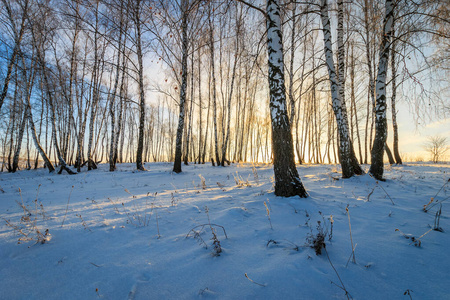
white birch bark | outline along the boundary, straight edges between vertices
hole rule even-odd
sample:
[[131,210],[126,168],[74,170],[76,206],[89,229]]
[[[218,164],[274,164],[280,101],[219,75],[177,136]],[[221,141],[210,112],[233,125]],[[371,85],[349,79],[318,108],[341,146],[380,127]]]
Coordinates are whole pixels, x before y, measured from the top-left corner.
[[241,20],[242,14],[241,16],[237,16],[236,27],[235,53],[232,72],[231,77],[230,89],[228,97],[227,110],[228,112],[227,117],[227,121],[226,136],[222,146],[222,156],[220,164],[223,166],[225,165],[226,155],[228,145],[229,141],[230,132],[231,114],[231,103],[233,95],[235,78],[236,78],[236,73],[238,62],[240,58],[239,49],[240,49],[240,45],[239,41],[241,37],[240,31],[241,27]]
[[397,74],[397,70],[395,50],[395,30],[395,18],[393,22],[392,37],[393,39],[391,47],[392,48],[391,53],[391,82],[392,86],[391,109],[392,116],[393,134],[393,152],[396,164],[402,164],[402,160],[399,151],[399,147],[398,143],[399,137],[398,131],[397,114],[396,105],[397,85],[396,80]]
[[284,61],[282,35],[281,26],[280,9],[278,0],[267,0],[266,20],[267,30],[268,69],[268,75],[270,95],[270,103],[269,103],[271,118],[272,132],[273,157],[275,180],[275,195],[288,197],[296,195],[303,197],[307,197],[307,193],[303,186],[297,171],[294,160],[294,152],[290,125],[286,103],[286,96],[284,70]]
[[375,138],[373,144],[371,156],[372,160],[369,172],[378,180],[383,180],[384,165],[383,160],[384,149],[386,141],[387,135],[386,102],[386,80],[392,31],[393,17],[393,0],[386,0],[385,5],[385,15],[383,23],[383,35],[381,40],[378,70],[376,82],[376,94],[375,117]]
[[37,135],[35,125],[33,119],[31,108],[30,98],[28,96],[27,99],[27,107],[28,105],[27,114],[27,118],[29,123],[33,141],[35,146],[42,158],[49,171],[49,172],[53,172],[55,170],[53,165],[45,152],[40,144],[39,139]]
[[91,81],[91,93],[92,101],[90,117],[88,142],[87,157],[88,170],[97,169],[97,167],[92,157],[93,153],[92,154],[94,131],[94,125],[99,98],[98,81],[98,65],[99,61],[98,56],[98,24],[99,20],[98,13],[98,1],[95,9],[95,16],[94,39],[94,63]]
[[144,137],[145,115],[145,95],[144,86],[143,63],[143,59],[141,35],[141,21],[140,16],[141,12],[140,7],[141,5],[139,0],[135,5],[135,13],[134,17],[136,33],[135,40],[136,38],[136,47],[138,62],[138,74],[139,96],[139,119],[138,140],[138,144],[136,154],[136,168],[139,170],[145,170],[143,163],[143,151]]
[[181,26],[182,34],[182,58],[181,62],[182,66],[182,81],[180,91],[180,99],[179,106],[180,104],[179,117],[177,131],[176,136],[175,159],[174,165],[173,172],[178,173],[182,172],[181,164],[182,156],[182,149],[183,133],[185,117],[185,105],[186,101],[187,81],[187,70],[188,48],[187,24],[188,20],[188,0],[181,0],[182,22]]
[[208,11],[213,14],[209,16],[209,33],[210,55],[211,72],[212,80],[212,91],[213,113],[213,120],[215,151],[216,162],[218,165],[219,161],[218,139],[217,118],[217,103],[216,86],[215,63],[215,56],[214,33],[214,22],[213,18],[214,18],[213,12],[214,12],[211,6]]
[[14,13],[11,8],[5,0],[3,0],[4,7],[7,12],[8,17],[12,25],[12,28],[14,32],[14,46],[13,51],[10,58],[9,58],[6,75],[4,79],[4,82],[1,94],[0,95],[0,110],[2,106],[7,95],[10,79],[11,81],[12,70],[16,63],[17,57],[20,51],[20,46],[24,35],[25,27],[25,23],[27,16],[28,5],[28,1],[24,1],[22,8],[23,9],[22,13],[21,24],[18,32],[17,29],[14,25]]
[[332,98],[332,106],[336,119],[339,136],[339,151],[342,169],[342,174],[343,178],[347,178],[352,177],[355,173],[355,169],[352,165],[352,154],[354,155],[351,142],[350,143],[349,128],[345,103],[343,99],[344,90],[342,84],[344,81],[343,37],[343,25],[340,23],[339,45],[340,49],[339,54],[339,69],[340,71],[339,78],[337,77],[334,62],[332,47],[330,21],[328,14],[328,0],[321,0],[321,11],[322,29],[324,37],[324,48],[326,63],[328,71]]

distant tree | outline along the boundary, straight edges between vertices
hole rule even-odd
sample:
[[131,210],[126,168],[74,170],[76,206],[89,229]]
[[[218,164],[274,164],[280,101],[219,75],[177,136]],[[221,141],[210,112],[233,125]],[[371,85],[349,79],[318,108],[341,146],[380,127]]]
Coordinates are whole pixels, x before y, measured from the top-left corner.
[[439,162],[443,157],[446,152],[449,148],[447,145],[448,140],[446,137],[438,136],[430,136],[427,141],[423,146],[423,147],[431,156],[431,160],[435,163]]

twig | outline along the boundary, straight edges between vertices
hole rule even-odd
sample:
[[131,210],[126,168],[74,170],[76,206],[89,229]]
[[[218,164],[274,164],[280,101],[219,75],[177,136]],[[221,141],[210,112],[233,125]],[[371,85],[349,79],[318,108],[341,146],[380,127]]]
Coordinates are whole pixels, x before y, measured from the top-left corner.
[[376,187],[377,187],[376,185],[368,195],[367,198],[368,203],[370,201],[370,197],[374,192]]
[[348,206],[346,208],[347,216],[348,214],[349,228],[351,241],[352,251],[352,255],[353,257],[352,262],[355,263],[356,263],[355,252],[355,247],[353,246],[352,233],[351,227],[350,216]]
[[450,177],[439,190],[434,197],[435,199],[437,196],[445,186],[446,185],[450,182]]
[[63,227],[65,220],[68,210],[69,203],[70,201],[70,197],[72,192],[74,188],[74,186],[72,186],[72,188],[69,194],[68,200],[65,213],[62,223],[61,227]]
[[116,214],[120,214],[120,213],[114,201],[108,197],[107,199],[113,204],[114,209],[116,213]]
[[379,185],[379,187],[383,188],[382,189],[386,194],[389,198],[392,203],[392,205],[396,205],[395,204],[390,196],[387,192],[382,186],[383,185]]
[[[441,187],[437,193],[436,193],[434,197],[432,197],[428,204],[423,206],[425,207],[422,209],[426,212],[433,207],[439,203],[441,203],[450,198],[448,197],[440,201],[438,200],[434,202],[435,198],[438,196],[438,195],[446,185],[450,182],[450,177]],[[432,205],[431,205],[433,202],[435,203]],[[431,207],[428,207],[429,206]]]
[[84,228],[85,229],[86,229],[91,232],[93,231],[89,228],[89,227],[85,221],[82,217],[81,214],[76,214],[77,217],[79,217]]
[[345,287],[345,286],[340,277],[337,271],[332,263],[328,253],[325,246],[324,244],[324,249],[328,259],[330,263],[330,264],[335,272],[341,284],[341,286],[340,286],[336,284],[332,281],[330,281],[338,287],[345,291],[345,296],[346,294],[347,299],[352,299],[351,295],[349,293]]
[[265,204],[266,211],[270,225],[270,226],[273,231],[273,227],[271,221],[270,215],[270,211],[265,201],[264,202],[264,206]]
[[404,295],[408,295],[410,298],[412,300],[411,292],[414,292],[412,290],[408,289],[404,292],[403,296]]
[[429,230],[423,234],[418,238],[416,239],[419,239],[423,237],[431,231],[433,229],[431,229]]
[[158,235],[158,239],[161,237],[159,229],[158,216],[157,210],[155,208],[155,216],[157,228]]
[[90,264],[94,265],[94,266],[99,268],[103,266],[100,266],[94,263],[90,262]]
[[297,209],[291,204],[288,204],[294,209],[294,213],[298,213]]
[[211,223],[207,224],[201,224],[194,227],[190,230],[186,236],[187,237],[188,237],[190,232],[195,230],[195,228],[202,227],[200,231],[206,226],[211,226],[218,227],[222,228],[223,231],[226,239],[228,239],[225,229],[223,226]]
[[108,222],[107,222],[105,217],[101,208],[96,201],[92,199],[92,203],[96,206],[100,213],[100,214],[102,217],[104,221],[105,226],[106,225],[109,225]]
[[412,242],[408,245],[412,245],[413,244],[417,247],[421,247],[421,241],[420,239],[434,229],[432,228],[430,229],[423,234],[419,237],[417,238],[411,235],[407,235],[400,230],[401,229],[396,228],[395,231],[397,231],[401,233],[401,235],[407,239],[411,239]]
[[[383,190],[390,200],[393,206],[394,204],[395,206],[395,204],[390,196],[387,192],[382,186],[382,185],[379,184],[378,180],[375,179],[372,175],[373,174],[368,173],[370,177],[371,177],[376,180],[376,182],[377,186],[378,186]],[[373,191],[368,195],[370,196],[373,192]]]
[[352,257],[353,254],[354,256],[354,250],[356,249],[357,245],[358,244],[355,244],[354,249],[353,249],[351,254],[350,255],[346,264],[346,268],[347,268],[350,261]]
[[440,204],[440,206],[439,210],[437,210],[435,217],[433,230],[442,232],[444,231],[440,226],[440,219],[442,211],[442,204]]
[[264,287],[267,286],[265,284],[261,284],[256,282],[249,278],[250,277],[246,274],[248,273],[245,273],[245,277],[251,282],[257,285]]

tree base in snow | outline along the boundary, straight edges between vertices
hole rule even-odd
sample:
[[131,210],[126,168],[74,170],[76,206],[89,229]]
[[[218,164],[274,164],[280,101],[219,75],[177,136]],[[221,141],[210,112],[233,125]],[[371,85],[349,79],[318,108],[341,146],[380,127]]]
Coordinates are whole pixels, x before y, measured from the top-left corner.
[[70,169],[66,166],[61,166],[59,172],[58,170],[58,174],[62,174],[63,171],[65,171],[70,175],[74,175],[78,173],[76,172],[75,172]]
[[299,178],[293,178],[290,180],[284,181],[280,181],[275,183],[275,194],[276,196],[287,197],[299,196],[301,198],[307,198],[308,194],[302,183]]

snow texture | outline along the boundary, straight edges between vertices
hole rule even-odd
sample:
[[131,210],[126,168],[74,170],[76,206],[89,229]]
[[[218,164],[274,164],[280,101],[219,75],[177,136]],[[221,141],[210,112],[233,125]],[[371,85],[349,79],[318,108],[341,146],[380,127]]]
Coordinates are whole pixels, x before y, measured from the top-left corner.
[[[134,172],[134,164],[119,164],[116,172],[108,172],[108,164],[99,165],[99,169],[87,172],[85,167],[77,176],[50,174],[44,169],[18,172],[14,174],[0,173],[0,299],[215,299],[347,299],[339,280],[329,261],[328,256],[350,295],[355,299],[407,299],[404,293],[410,293],[413,299],[450,299],[449,261],[450,229],[448,199],[450,191],[449,165],[414,164],[386,167],[386,182],[377,182],[368,175],[340,180],[339,167],[334,165],[304,165],[297,168],[310,195],[308,199],[275,197],[273,193],[273,171],[271,165],[234,164],[225,168],[213,168],[209,165],[185,165],[183,173],[173,174],[169,163],[154,163],[147,166],[150,171]],[[318,257],[308,245],[311,235],[316,236],[318,223],[331,232],[330,215],[334,221],[331,240],[325,239],[326,248]],[[43,234],[47,228],[52,239],[42,244],[31,241],[18,244],[19,233],[10,226],[16,226],[26,232],[33,223]],[[429,231],[434,225],[435,215],[440,205],[431,206],[442,201],[442,213],[439,226],[445,231]],[[195,227],[210,222],[222,250],[217,257],[210,225]],[[350,216],[356,263],[351,262],[352,249],[349,228]],[[434,197],[427,213],[421,209]],[[414,245],[413,238],[420,241],[420,247]]]

